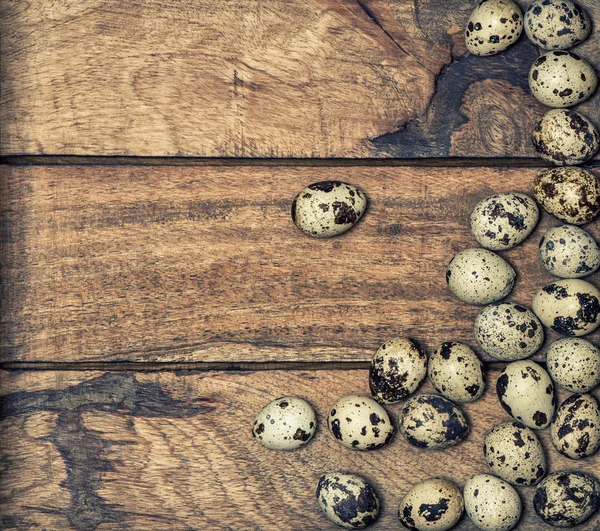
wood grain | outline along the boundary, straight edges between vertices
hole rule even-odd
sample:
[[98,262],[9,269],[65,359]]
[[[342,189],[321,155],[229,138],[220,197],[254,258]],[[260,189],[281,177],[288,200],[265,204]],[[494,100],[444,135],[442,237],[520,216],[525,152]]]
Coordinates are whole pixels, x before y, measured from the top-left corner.
[[[442,452],[417,450],[398,435],[388,448],[375,452],[358,452],[342,448],[327,431],[325,416],[331,403],[344,393],[368,393],[367,371],[270,372],[248,373],[75,373],[71,372],[2,372],[3,414],[1,425],[0,523],[3,530],[43,529],[47,531],[190,530],[314,530],[335,529],[322,515],[313,496],[317,480],[326,471],[344,470],[362,474],[374,483],[383,501],[382,516],[372,530],[400,529],[395,512],[404,493],[415,483],[432,476],[450,476],[462,486],[471,475],[488,472],[482,453],[483,432],[507,418],[494,393],[496,373],[490,375],[488,390],[481,400],[464,407],[473,428],[466,442]],[[270,399],[291,394],[303,396],[315,406],[320,424],[314,440],[298,452],[275,453],[260,446],[250,435],[251,418]],[[551,445],[547,428],[540,436],[548,454],[551,470],[576,469],[598,474],[600,454],[577,463],[559,455]],[[535,488],[519,488],[526,509],[519,531],[550,529],[535,517],[531,503]],[[591,531],[600,527],[600,514],[577,529]],[[475,531],[475,527],[465,518],[457,529]],[[398,406],[389,409],[397,414]]]
[[[426,0],[269,0],[223,0],[149,0],[144,2],[31,0],[27,2],[1,1],[0,8],[1,61],[0,154],[39,154],[240,157],[371,157],[534,156],[528,133],[543,108],[529,93],[526,74],[539,51],[524,37],[512,50],[486,59],[467,55],[462,34],[474,2]],[[595,64],[600,64],[599,27],[596,23],[593,36],[576,50]],[[599,96],[581,107],[593,120],[600,120]],[[600,20],[600,3],[586,2],[593,20]]]

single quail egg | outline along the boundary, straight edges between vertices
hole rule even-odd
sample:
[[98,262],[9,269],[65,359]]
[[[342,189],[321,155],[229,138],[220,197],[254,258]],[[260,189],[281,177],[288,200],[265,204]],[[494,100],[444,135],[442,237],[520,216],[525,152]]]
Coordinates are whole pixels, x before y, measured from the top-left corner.
[[376,491],[367,481],[358,475],[336,472],[323,475],[319,480],[316,492],[316,496],[319,504],[329,520],[341,527],[349,529],[363,529],[377,520],[379,514],[380,504]]
[[520,360],[508,364],[502,371],[497,381],[497,395],[502,406],[511,416],[528,427],[535,429],[543,429],[549,425],[553,416],[556,404],[553,384],[549,375],[540,365],[529,360]]
[[387,404],[395,403],[406,398],[415,392],[424,380],[427,372],[427,356],[422,348],[414,341],[408,338],[399,337],[392,339],[381,345],[371,361],[369,377],[370,389],[373,396],[377,401]]
[[535,296],[533,300],[533,310],[543,324],[564,335],[571,336],[582,336],[590,333],[600,325],[600,293],[597,288],[588,282],[580,279],[566,279],[554,282],[543,287]]
[[488,56],[496,54],[504,50],[517,41],[523,30],[523,17],[519,6],[511,0],[483,0],[475,8],[469,17],[465,34],[465,40],[468,51],[474,55],[481,56]]
[[535,149],[542,158],[557,165],[574,165],[582,163],[591,158],[598,150],[600,143],[600,136],[592,123],[584,116],[574,111],[561,109],[554,109],[547,112],[534,126],[532,138]]
[[484,308],[476,318],[474,330],[477,342],[484,352],[497,359],[508,361],[521,359],[531,356],[540,348],[544,340],[543,328],[537,317],[528,309],[520,305],[512,303],[494,303]]
[[365,212],[367,205],[367,199],[363,192],[357,187],[338,181],[325,181],[312,184],[300,191],[292,203],[292,218],[297,227],[309,236],[324,238],[338,235],[347,231],[355,225]]
[[562,387],[572,392],[585,393],[593,389],[600,384],[600,349],[586,339],[570,337],[557,340],[549,346],[546,358],[548,370],[553,380]]
[[542,238],[539,245],[539,251],[541,260],[546,269],[553,275],[564,278],[580,278],[595,272],[600,266],[600,248],[592,236],[581,228],[575,226],[563,225],[548,230]]
[[592,26],[589,16],[581,7],[570,0],[535,0],[528,8],[524,17],[524,25],[527,36],[535,44],[544,49],[568,49],[582,42],[589,36]]
[[456,525],[461,518],[464,510],[464,501],[460,490],[452,481],[441,478],[430,478],[414,486],[406,494],[399,505],[398,516],[401,524],[406,528],[412,531],[447,531]]
[[420,448],[439,449],[453,446],[465,439],[468,434],[469,428],[467,421],[458,407],[448,400],[440,396],[432,394],[421,394],[407,400],[400,411],[399,420],[399,430],[409,443]]
[[557,410],[551,426],[551,439],[556,449],[562,454],[572,459],[579,459],[593,455],[600,447],[600,408],[595,398],[588,394],[575,394],[567,398]]
[[506,297],[512,289],[516,275],[514,270],[503,258],[491,251],[477,248],[460,251],[447,266],[446,276],[447,284],[454,295],[464,302],[481,305],[490,303]]
[[304,445],[311,439],[315,432],[317,424],[314,411],[308,402],[300,398],[292,396],[287,396],[274,400],[269,403],[259,412],[255,418],[252,429],[253,436],[265,447],[276,450],[294,450]]
[[483,450],[485,459],[492,472],[506,481],[514,485],[534,485],[542,479],[546,472],[546,459],[541,444],[533,431],[517,421],[500,423],[487,432],[485,436]]
[[394,433],[394,428],[385,409],[370,397],[357,395],[347,395],[336,401],[331,407],[327,422],[329,429],[335,438],[345,447],[360,450],[373,450],[381,447],[390,441]]
[[577,525],[588,519],[600,507],[600,484],[591,476],[582,472],[560,471],[550,475],[541,482],[537,488],[533,501],[534,508],[539,517],[551,526],[564,528]]
[[487,474],[482,474],[471,477],[464,486],[464,499],[466,511],[469,517],[478,528],[485,531],[510,531],[516,526],[521,516],[522,508],[521,500],[516,490],[507,482],[497,477]]
[[485,390],[485,383],[483,373],[483,365],[473,350],[465,344],[454,342],[443,342],[429,359],[428,368],[428,374],[431,382],[438,392],[447,398],[456,402],[471,402],[480,398]]
[[483,247],[493,250],[504,250],[512,248],[526,239],[536,226],[539,216],[539,209],[534,200],[524,194],[512,192],[506,192],[493,195],[485,199],[476,205],[470,217],[471,231],[476,239]]

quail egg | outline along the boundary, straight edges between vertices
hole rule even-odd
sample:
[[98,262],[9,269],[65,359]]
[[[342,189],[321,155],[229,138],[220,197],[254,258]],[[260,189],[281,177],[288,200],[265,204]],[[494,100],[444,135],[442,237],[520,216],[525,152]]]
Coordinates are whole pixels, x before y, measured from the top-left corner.
[[406,494],[399,505],[398,516],[401,524],[406,528],[412,531],[447,531],[456,525],[461,518],[464,510],[464,501],[460,490],[452,481],[441,478],[430,478],[414,486]]
[[546,459],[541,444],[533,431],[517,421],[500,423],[487,432],[484,439],[484,456],[487,463],[493,473],[513,485],[534,485],[542,479],[546,472]]
[[591,158],[598,150],[600,142],[600,137],[594,125],[584,116],[574,111],[561,109],[554,109],[547,112],[534,126],[532,138],[535,149],[542,158],[557,165],[574,165],[582,163]]
[[568,49],[582,42],[589,36],[592,26],[589,16],[581,7],[570,0],[535,0],[528,8],[524,17],[524,28],[529,39],[538,46],[544,49]]
[[427,372],[427,356],[422,348],[413,340],[403,337],[396,337],[381,345],[371,361],[369,376],[370,389],[373,396],[377,401],[387,404],[395,403],[406,398],[415,392],[424,380]]
[[542,429],[548,426],[552,419],[556,404],[553,384],[549,375],[540,365],[529,360],[520,360],[508,364],[502,371],[497,381],[497,395],[502,406],[511,416],[528,427],[535,429]]
[[483,247],[493,250],[504,250],[512,248],[526,239],[536,226],[539,216],[539,209],[534,200],[524,194],[512,192],[506,192],[493,195],[485,199],[476,205],[470,217],[471,231],[476,239]]
[[523,18],[521,10],[516,3],[511,0],[483,0],[475,8],[469,17],[465,34],[465,40],[468,51],[474,55],[481,56],[488,56],[496,54],[504,50],[517,41],[523,30]]
[[373,450],[381,447],[390,441],[394,433],[394,428],[385,409],[370,397],[357,395],[347,395],[336,401],[331,407],[327,422],[329,429],[335,438],[345,447],[360,450]]
[[477,342],[484,352],[497,359],[508,361],[521,359],[531,356],[540,348],[544,340],[543,328],[537,317],[528,309],[520,305],[512,303],[494,303],[484,308],[476,318],[474,330]]
[[400,411],[399,420],[399,430],[409,443],[419,448],[439,449],[453,446],[465,439],[468,434],[469,428],[467,421],[458,407],[443,397],[432,394],[421,394],[407,400]]
[[600,447],[600,408],[595,398],[588,394],[575,394],[567,398],[558,409],[551,425],[551,439],[556,449],[562,454],[572,459],[579,459],[593,455]]
[[600,485],[593,477],[582,472],[560,471],[550,475],[541,482],[536,490],[533,501],[534,508],[539,517],[551,526],[564,528],[577,525],[588,519],[600,507]]
[[546,358],[548,370],[553,380],[562,387],[572,392],[583,393],[590,391],[600,384],[600,349],[586,339],[570,337],[557,340],[549,346]]
[[367,198],[359,188],[340,181],[324,181],[312,184],[300,191],[292,203],[292,218],[297,227],[307,235],[319,238],[331,237],[344,233],[354,226],[365,212],[367,205]]
[[287,396],[274,400],[269,403],[259,412],[255,418],[252,429],[253,436],[265,447],[276,450],[294,450],[304,445],[311,439],[315,432],[317,424],[314,411],[308,402],[300,398],[292,396]]
[[487,474],[480,474],[473,477],[466,482],[463,493],[466,511],[469,517],[478,528],[484,531],[510,531],[516,526],[521,516],[522,508],[521,500],[516,490],[507,482],[497,477]]
[[464,302],[481,305],[490,303],[506,297],[512,289],[516,275],[514,270],[503,258],[491,251],[477,248],[460,251],[447,266],[446,275],[447,284],[452,293]]
[[377,520],[379,514],[380,504],[376,491],[367,481],[358,475],[336,472],[323,475],[319,480],[316,492],[316,496],[319,504],[329,520],[341,527],[349,529],[363,529]]
[[542,238],[539,245],[540,258],[545,268],[553,275],[564,278],[580,278],[595,272],[600,266],[600,248],[592,236],[581,228],[575,226],[563,225],[548,230]]
[[543,287],[535,296],[533,300],[533,310],[543,324],[564,335],[571,336],[582,336],[590,333],[600,325],[600,293],[597,288],[588,282],[580,279],[566,279],[554,282]]
[[468,345],[455,342],[443,342],[429,359],[428,368],[428,375],[433,386],[445,397],[456,402],[471,402],[480,398],[485,390],[485,384],[482,364],[478,357]]

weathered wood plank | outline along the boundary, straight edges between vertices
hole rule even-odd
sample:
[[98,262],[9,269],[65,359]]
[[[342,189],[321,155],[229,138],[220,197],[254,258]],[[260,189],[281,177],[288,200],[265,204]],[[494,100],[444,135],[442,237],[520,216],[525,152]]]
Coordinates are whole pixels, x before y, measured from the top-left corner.
[[[1,314],[1,361],[354,361],[369,360],[379,343],[392,335],[409,334],[430,348],[447,339],[473,342],[472,322],[479,309],[454,299],[445,286],[445,266],[458,250],[476,245],[468,229],[468,215],[477,201],[494,192],[506,190],[527,191],[537,170],[474,168],[364,168],[214,167],[40,167],[2,167]],[[342,179],[363,187],[370,199],[370,208],[358,227],[341,237],[324,241],[307,238],[294,227],[290,217],[290,204],[298,189],[320,179]],[[528,306],[537,288],[552,280],[537,258],[537,243],[543,230],[554,223],[546,216],[528,242],[504,254],[520,275],[511,298]],[[597,223],[588,228],[599,237]]]
[[[482,400],[464,407],[473,427],[468,440],[456,447],[442,452],[416,450],[398,435],[388,448],[368,454],[342,448],[327,431],[325,418],[329,405],[342,394],[368,392],[367,371],[282,372],[248,373],[126,373],[2,372],[0,381],[3,392],[0,455],[0,525],[5,531],[29,529],[96,531],[142,530],[171,531],[198,529],[231,530],[334,529],[321,514],[313,495],[317,480],[325,471],[344,470],[363,474],[375,484],[383,501],[382,515],[374,530],[399,529],[396,513],[400,498],[413,484],[434,475],[454,478],[461,486],[471,475],[488,471],[482,455],[483,434],[489,427],[507,418],[494,394],[495,373],[490,375],[489,388]],[[273,453],[251,439],[250,426],[254,414],[271,398],[296,393],[314,403],[320,424],[314,440],[299,452]],[[559,455],[550,444],[548,429],[540,434],[553,471],[570,467],[598,474],[600,455],[576,463]],[[533,531],[544,527],[530,505],[535,488],[520,488],[526,510],[518,530]],[[600,526],[600,514],[577,529],[591,531]],[[475,527],[465,518],[457,529],[475,531]],[[399,407],[389,408],[396,414]]]

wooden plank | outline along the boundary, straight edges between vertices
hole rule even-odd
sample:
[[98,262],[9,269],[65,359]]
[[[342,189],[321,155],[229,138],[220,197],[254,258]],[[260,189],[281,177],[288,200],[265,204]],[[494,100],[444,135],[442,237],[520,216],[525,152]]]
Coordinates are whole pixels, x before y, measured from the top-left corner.
[[[199,529],[229,530],[334,529],[321,514],[313,494],[319,477],[327,471],[344,470],[362,474],[374,483],[383,501],[382,517],[372,530],[398,529],[396,511],[403,494],[415,483],[436,475],[451,477],[462,486],[471,475],[488,472],[482,453],[484,431],[507,418],[494,393],[495,373],[490,375],[489,389],[480,401],[464,406],[473,428],[466,442],[442,452],[417,450],[398,435],[388,448],[375,452],[359,452],[342,448],[326,430],[326,414],[331,403],[344,393],[368,393],[367,371],[270,372],[248,373],[75,373],[39,372],[2,373],[3,415],[1,426],[0,524],[3,530],[31,529],[93,531],[143,530],[172,531]],[[300,451],[279,454],[265,449],[250,437],[252,417],[270,399],[290,394],[305,396],[316,408],[319,425],[315,439]],[[540,434],[552,471],[569,468],[598,474],[600,454],[577,463],[559,455],[550,444],[548,428]],[[534,531],[544,527],[532,509],[531,501],[535,488],[519,488],[526,509],[519,530]],[[577,529],[591,531],[600,527],[600,514]],[[465,518],[457,529],[475,531],[475,527]],[[396,415],[398,406],[389,408]]]
[[[0,1],[1,66],[0,154],[43,154],[249,157],[362,157],[535,156],[529,141],[531,126],[544,109],[528,93],[527,72],[539,51],[524,38],[512,49],[495,57],[479,58],[466,54],[463,32],[473,2],[454,0],[442,4],[436,0],[290,0],[220,0],[155,0],[128,2],[93,0],[87,2],[38,0],[23,2]],[[596,24],[592,37],[576,50],[596,64],[600,63],[599,30]],[[581,108],[594,120],[600,119],[600,100],[598,96]],[[586,2],[593,20],[600,20],[600,3]]]
[[[536,169],[450,168],[399,168],[181,167],[2,167],[0,202],[2,217],[1,361],[70,362],[93,361],[226,361],[368,361],[382,340],[406,333],[431,348],[441,341],[458,340],[473,343],[472,322],[480,308],[459,302],[446,290],[445,266],[457,251],[476,245],[468,229],[469,212],[480,199],[496,191],[528,190]],[[371,204],[357,228],[340,237],[323,241],[307,238],[295,228],[290,216],[290,204],[297,191],[313,181],[338,178],[364,187]],[[537,244],[544,229],[555,223],[547,215],[526,243],[504,254],[519,273],[512,299],[528,306],[536,290],[552,279],[537,259]],[[588,229],[599,238],[597,223]]]

